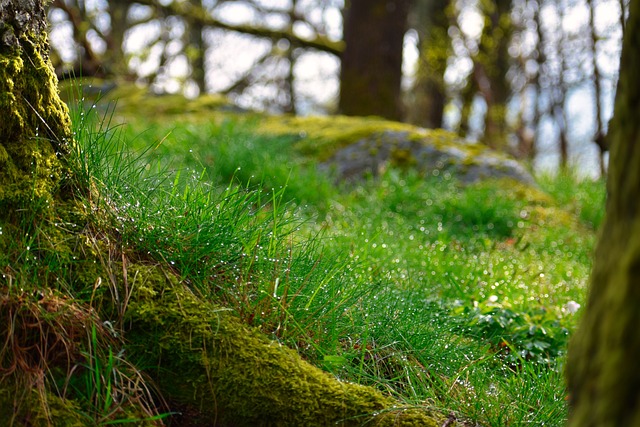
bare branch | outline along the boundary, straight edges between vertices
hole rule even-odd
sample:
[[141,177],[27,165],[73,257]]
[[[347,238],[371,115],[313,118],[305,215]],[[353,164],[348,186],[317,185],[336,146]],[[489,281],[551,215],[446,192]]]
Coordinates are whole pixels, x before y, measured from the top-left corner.
[[325,36],[319,34],[312,38],[303,38],[294,34],[291,30],[287,29],[282,30],[245,24],[238,25],[226,23],[213,17],[204,10],[194,5],[190,2],[173,2],[166,6],[161,4],[155,0],[138,0],[137,3],[151,6],[163,11],[168,14],[180,16],[187,20],[204,26],[208,26],[218,28],[229,31],[252,35],[256,37],[269,39],[275,41],[282,39],[288,40],[293,47],[310,48],[329,53],[340,57],[345,47],[343,41],[334,41]]

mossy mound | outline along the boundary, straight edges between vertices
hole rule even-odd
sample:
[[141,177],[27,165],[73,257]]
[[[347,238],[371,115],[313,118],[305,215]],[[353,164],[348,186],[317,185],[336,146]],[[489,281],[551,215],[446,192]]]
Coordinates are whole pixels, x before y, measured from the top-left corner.
[[71,82],[66,85],[83,84],[85,101],[96,102],[100,105],[117,100],[116,114],[126,117],[129,113],[158,120],[167,116],[197,123],[211,121],[219,122],[230,120],[244,122],[258,134],[293,137],[295,149],[313,162],[319,163],[321,168],[335,170],[339,179],[355,179],[377,174],[388,166],[414,168],[426,175],[442,173],[449,173],[466,183],[485,179],[508,178],[530,185],[534,184],[534,179],[524,166],[506,154],[492,150],[485,145],[467,142],[450,132],[440,129],[428,130],[404,123],[396,122],[374,117],[323,116],[305,117],[286,115],[269,115],[239,109],[221,95],[206,95],[193,99],[188,99],[180,95],[155,95],[147,89],[125,82],[106,82],[94,79],[82,82]]
[[117,105],[117,114],[125,118],[130,115],[145,117],[183,116],[205,115],[214,111],[221,112],[239,112],[243,110],[233,105],[225,96],[214,94],[207,94],[191,99],[179,94],[156,93],[148,87],[124,80],[105,80],[97,78],[80,78],[66,80],[60,83],[60,93],[63,100],[70,104],[80,104],[87,108],[95,105],[104,111],[111,105]]
[[48,393],[44,397],[37,388],[27,385],[18,386],[7,381],[3,381],[0,390],[0,424],[4,426],[47,426],[52,425],[70,427],[82,427],[87,425],[87,419],[82,416],[79,406],[73,401],[65,400],[52,393]]
[[134,358],[140,358],[145,365],[158,367],[153,375],[165,397],[190,417],[181,421],[193,425],[278,426],[375,425],[437,426],[436,420],[424,411],[413,409],[394,409],[398,402],[369,387],[336,381],[334,377],[301,360],[297,353],[267,338],[242,324],[225,309],[199,299],[188,289],[158,269],[152,268],[141,273],[147,280],[137,286],[127,313],[127,318],[133,328],[126,334],[131,342],[130,351]]

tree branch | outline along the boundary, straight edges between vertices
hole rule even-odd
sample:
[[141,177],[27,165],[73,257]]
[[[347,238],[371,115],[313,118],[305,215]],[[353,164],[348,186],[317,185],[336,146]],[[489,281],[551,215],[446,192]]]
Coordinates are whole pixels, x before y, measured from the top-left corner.
[[196,6],[189,2],[173,2],[166,6],[161,4],[155,0],[137,0],[137,3],[154,7],[168,14],[180,16],[186,20],[205,26],[209,26],[235,32],[252,35],[256,37],[269,39],[275,41],[281,39],[285,39],[289,41],[293,47],[308,48],[314,49],[332,54],[340,57],[345,47],[343,41],[333,41],[326,37],[321,35],[317,35],[312,38],[303,38],[296,35],[290,30],[282,30],[255,26],[248,24],[243,24],[237,25],[226,23],[209,15],[205,10]]

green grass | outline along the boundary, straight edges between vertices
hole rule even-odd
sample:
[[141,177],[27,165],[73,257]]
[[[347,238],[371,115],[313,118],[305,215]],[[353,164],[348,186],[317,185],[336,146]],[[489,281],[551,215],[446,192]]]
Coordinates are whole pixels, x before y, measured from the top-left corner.
[[[251,136],[250,131],[230,122],[220,126],[172,125],[171,129],[153,125],[153,139],[129,138],[134,149],[163,146],[165,150],[151,156],[206,169],[200,176],[215,185],[236,181],[235,191],[245,191],[242,183],[263,185],[274,200],[259,207],[273,221],[269,226],[300,246],[289,244],[290,269],[274,261],[258,289],[241,291],[225,301],[242,317],[300,351],[306,358],[345,379],[375,385],[410,403],[432,405],[488,425],[563,424],[566,413],[563,390],[562,365],[570,332],[575,328],[577,316],[565,309],[570,301],[583,302],[594,238],[591,228],[597,225],[602,211],[592,194],[603,188],[559,177],[556,182],[547,177],[543,185],[555,199],[489,182],[464,187],[452,178],[428,178],[392,170],[381,178],[346,188],[335,188],[292,150],[290,140]],[[247,278],[255,266],[236,258],[230,261]],[[244,250],[261,251],[264,245],[245,238]],[[294,232],[285,226],[292,215],[312,219],[296,223]],[[273,315],[256,322],[257,307]],[[570,201],[571,188],[579,188],[580,198]],[[160,135],[172,135],[171,146]],[[219,230],[205,239],[214,241]],[[284,286],[275,280],[287,276]],[[236,224],[235,231],[248,227]],[[172,243],[177,253],[184,250]]]
[[601,223],[604,215],[604,211],[603,207],[606,200],[606,189],[602,180],[596,180],[585,178],[580,178],[576,171],[569,170],[556,175],[548,174],[541,175],[538,180],[542,188],[554,197],[558,204],[571,211],[577,215],[580,219],[593,229],[597,229]]
[[188,169],[202,171],[206,181],[218,186],[227,186],[230,182],[249,187],[260,187],[261,191],[268,193],[281,191],[283,201],[304,204],[310,203],[319,208],[323,207],[333,190],[330,180],[314,168],[306,166],[309,161],[293,150],[294,137],[271,138],[255,135],[250,124],[227,120],[220,124],[212,122],[176,124],[149,127],[145,122],[139,123],[135,119],[132,125],[125,128],[123,137],[131,146],[138,150],[145,150],[153,147],[145,158],[151,163],[160,164],[173,168]]
[[[80,111],[74,118],[79,147],[74,159],[75,177],[94,192],[83,195],[86,205],[92,207],[94,224],[113,230],[123,246],[169,265],[202,297],[222,303],[249,324],[298,351],[305,358],[342,379],[378,387],[410,405],[425,405],[487,426],[564,425],[566,409],[562,371],[568,338],[580,314],[568,310],[567,302],[583,304],[597,226],[602,218],[603,183],[579,182],[567,176],[542,178],[540,191],[502,181],[463,185],[450,176],[425,177],[413,172],[389,170],[382,177],[351,186],[334,185],[332,178],[317,171],[313,162],[294,151],[292,139],[252,135],[251,125],[228,121],[221,124],[159,123],[132,118],[130,125],[116,126]],[[103,350],[104,361],[88,357],[85,393],[100,417],[112,403],[104,388],[112,384],[103,369],[118,362],[111,351]],[[4,266],[19,256],[28,261],[29,240],[16,244],[12,260],[0,258]]]
[[[136,151],[155,146],[149,158],[202,170],[198,185],[227,186],[236,198],[247,192],[246,186],[261,185],[269,199],[267,203],[253,203],[271,222],[273,241],[258,243],[257,237],[241,240],[250,260],[273,257],[272,265],[259,267],[236,256],[227,262],[237,268],[240,280],[220,284],[222,291],[209,290],[213,298],[221,298],[244,319],[296,349],[307,359],[344,379],[377,386],[412,404],[434,406],[488,425],[563,425],[566,415],[562,369],[567,342],[579,315],[568,310],[567,303],[584,301],[594,233],[602,215],[603,183],[578,182],[565,176],[541,179],[541,186],[548,194],[503,182],[487,182],[464,186],[450,177],[426,178],[411,172],[390,171],[381,178],[346,187],[335,186],[292,148],[292,140],[252,136],[250,127],[228,122],[218,125],[173,124],[168,127],[149,122],[134,127],[127,140]],[[255,270],[265,273],[256,289],[235,289],[246,285]],[[235,232],[256,226],[241,222],[230,228]],[[215,242],[221,232],[215,229],[203,240]],[[280,249],[260,255],[268,245],[276,245]],[[176,255],[187,249],[172,242]],[[187,276],[195,269],[179,267]],[[257,322],[258,312],[267,314]],[[201,211],[212,201],[203,201]],[[152,130],[139,133],[145,125]]]

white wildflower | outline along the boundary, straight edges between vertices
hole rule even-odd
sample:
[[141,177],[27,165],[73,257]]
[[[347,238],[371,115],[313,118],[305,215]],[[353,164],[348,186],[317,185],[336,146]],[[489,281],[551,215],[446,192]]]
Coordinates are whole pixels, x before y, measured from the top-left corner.
[[566,303],[563,308],[564,311],[570,314],[574,314],[578,311],[581,306],[580,304],[572,300]]

